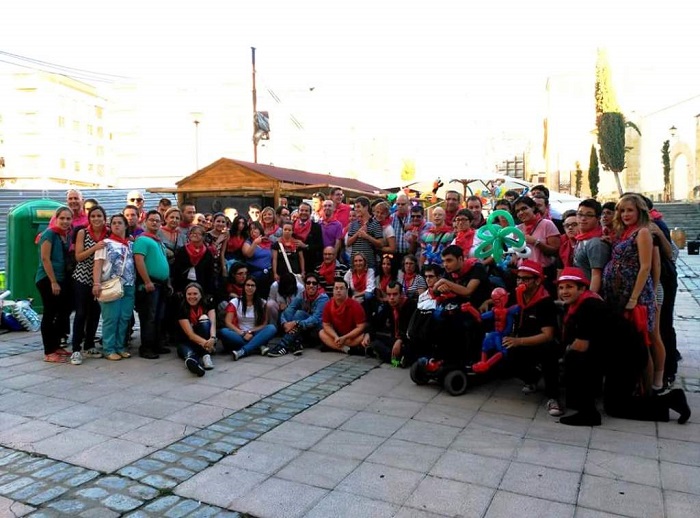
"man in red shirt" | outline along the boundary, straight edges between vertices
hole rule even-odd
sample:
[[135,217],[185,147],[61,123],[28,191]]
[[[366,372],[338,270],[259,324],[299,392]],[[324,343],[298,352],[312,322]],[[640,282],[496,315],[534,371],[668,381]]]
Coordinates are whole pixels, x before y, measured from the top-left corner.
[[366,324],[366,317],[361,304],[352,298],[348,298],[348,284],[342,279],[336,279],[334,283],[332,300],[328,302],[324,308],[322,318],[322,328],[318,335],[324,345],[333,350],[350,354],[352,350],[363,351],[362,343]]
[[330,197],[335,205],[335,209],[334,218],[341,223],[343,228],[347,227],[349,223],[350,213],[351,207],[347,204],[343,203],[344,194],[342,188],[337,187],[330,190]]

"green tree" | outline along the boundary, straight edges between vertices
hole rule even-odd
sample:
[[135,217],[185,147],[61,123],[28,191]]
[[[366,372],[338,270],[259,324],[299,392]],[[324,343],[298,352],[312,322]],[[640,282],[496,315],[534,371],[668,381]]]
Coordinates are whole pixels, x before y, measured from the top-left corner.
[[599,192],[598,188],[599,180],[600,180],[599,173],[599,167],[598,156],[594,145],[592,145],[591,148],[588,173],[589,184],[591,193],[591,197],[596,198]]
[[576,161],[575,182],[575,196],[580,198],[581,194],[583,174],[581,167],[580,162]]
[[603,113],[618,112],[620,111],[615,92],[612,83],[611,73],[607,57],[607,52],[603,49],[598,49],[597,54],[596,68],[595,95],[596,125],[600,125],[600,119]]
[[671,200],[670,172],[671,169],[670,164],[670,141],[666,140],[663,144],[661,149],[662,155],[663,172],[664,192],[664,200],[668,202]]

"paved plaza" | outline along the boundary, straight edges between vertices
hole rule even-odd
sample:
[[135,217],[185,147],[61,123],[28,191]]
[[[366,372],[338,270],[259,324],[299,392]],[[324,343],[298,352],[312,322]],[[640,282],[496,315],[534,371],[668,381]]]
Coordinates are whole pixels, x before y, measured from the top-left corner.
[[173,353],[153,362],[137,358],[116,362],[88,358],[81,366],[44,363],[38,333],[10,333],[0,336],[0,516],[71,517],[319,517],[553,517],[601,518],[611,516],[652,517],[692,517],[700,510],[700,344],[700,256],[687,256],[684,250],[679,260],[679,290],[676,309],[678,344],[683,357],[676,386],[685,387],[693,414],[688,424],[625,421],[604,416],[602,426],[593,428],[566,427],[545,412],[541,393],[523,396],[516,381],[498,381],[470,389],[465,396],[451,397],[435,385],[415,386],[405,371],[367,359],[309,350],[300,357],[251,357],[235,363],[227,356],[215,356],[216,368],[201,379],[193,377]]

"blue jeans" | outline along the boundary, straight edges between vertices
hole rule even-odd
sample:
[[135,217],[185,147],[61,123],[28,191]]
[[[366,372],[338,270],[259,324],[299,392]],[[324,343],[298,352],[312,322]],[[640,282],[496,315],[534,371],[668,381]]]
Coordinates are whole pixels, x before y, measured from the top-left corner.
[[[199,361],[203,355],[210,354],[202,346],[183,337],[183,341],[177,344],[177,350],[178,356],[182,359],[195,358]],[[202,338],[209,339],[211,336],[211,323],[209,320],[200,322],[192,327],[195,334]]]
[[268,324],[254,334],[253,338],[249,341],[245,341],[241,335],[230,329],[224,328],[219,331],[219,336],[223,343],[224,349],[228,352],[235,350],[242,350],[246,356],[258,350],[269,342],[276,334],[277,330],[274,325]]
[[103,322],[102,332],[103,338],[103,351],[105,355],[116,353],[123,352],[125,348],[127,330],[129,326],[133,314],[135,295],[135,286],[123,286],[124,294],[122,298],[111,302],[100,302]]

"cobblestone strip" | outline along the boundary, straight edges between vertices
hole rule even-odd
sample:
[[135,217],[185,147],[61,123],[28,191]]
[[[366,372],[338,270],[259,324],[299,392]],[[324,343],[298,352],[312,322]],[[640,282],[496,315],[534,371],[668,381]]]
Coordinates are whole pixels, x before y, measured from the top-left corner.
[[0,349],[0,358],[4,358],[18,355],[40,350],[43,350],[43,346],[40,341],[39,342],[26,344],[16,343],[11,343],[5,342]]
[[171,494],[173,488],[253,440],[331,395],[376,367],[379,363],[349,356],[211,425],[121,469],[115,474],[106,475],[88,469],[6,448],[0,446],[0,495],[41,508],[29,515],[35,518],[56,518],[69,516],[87,518],[109,518],[122,516],[130,518],[166,517],[171,518],[236,518],[244,515]]

